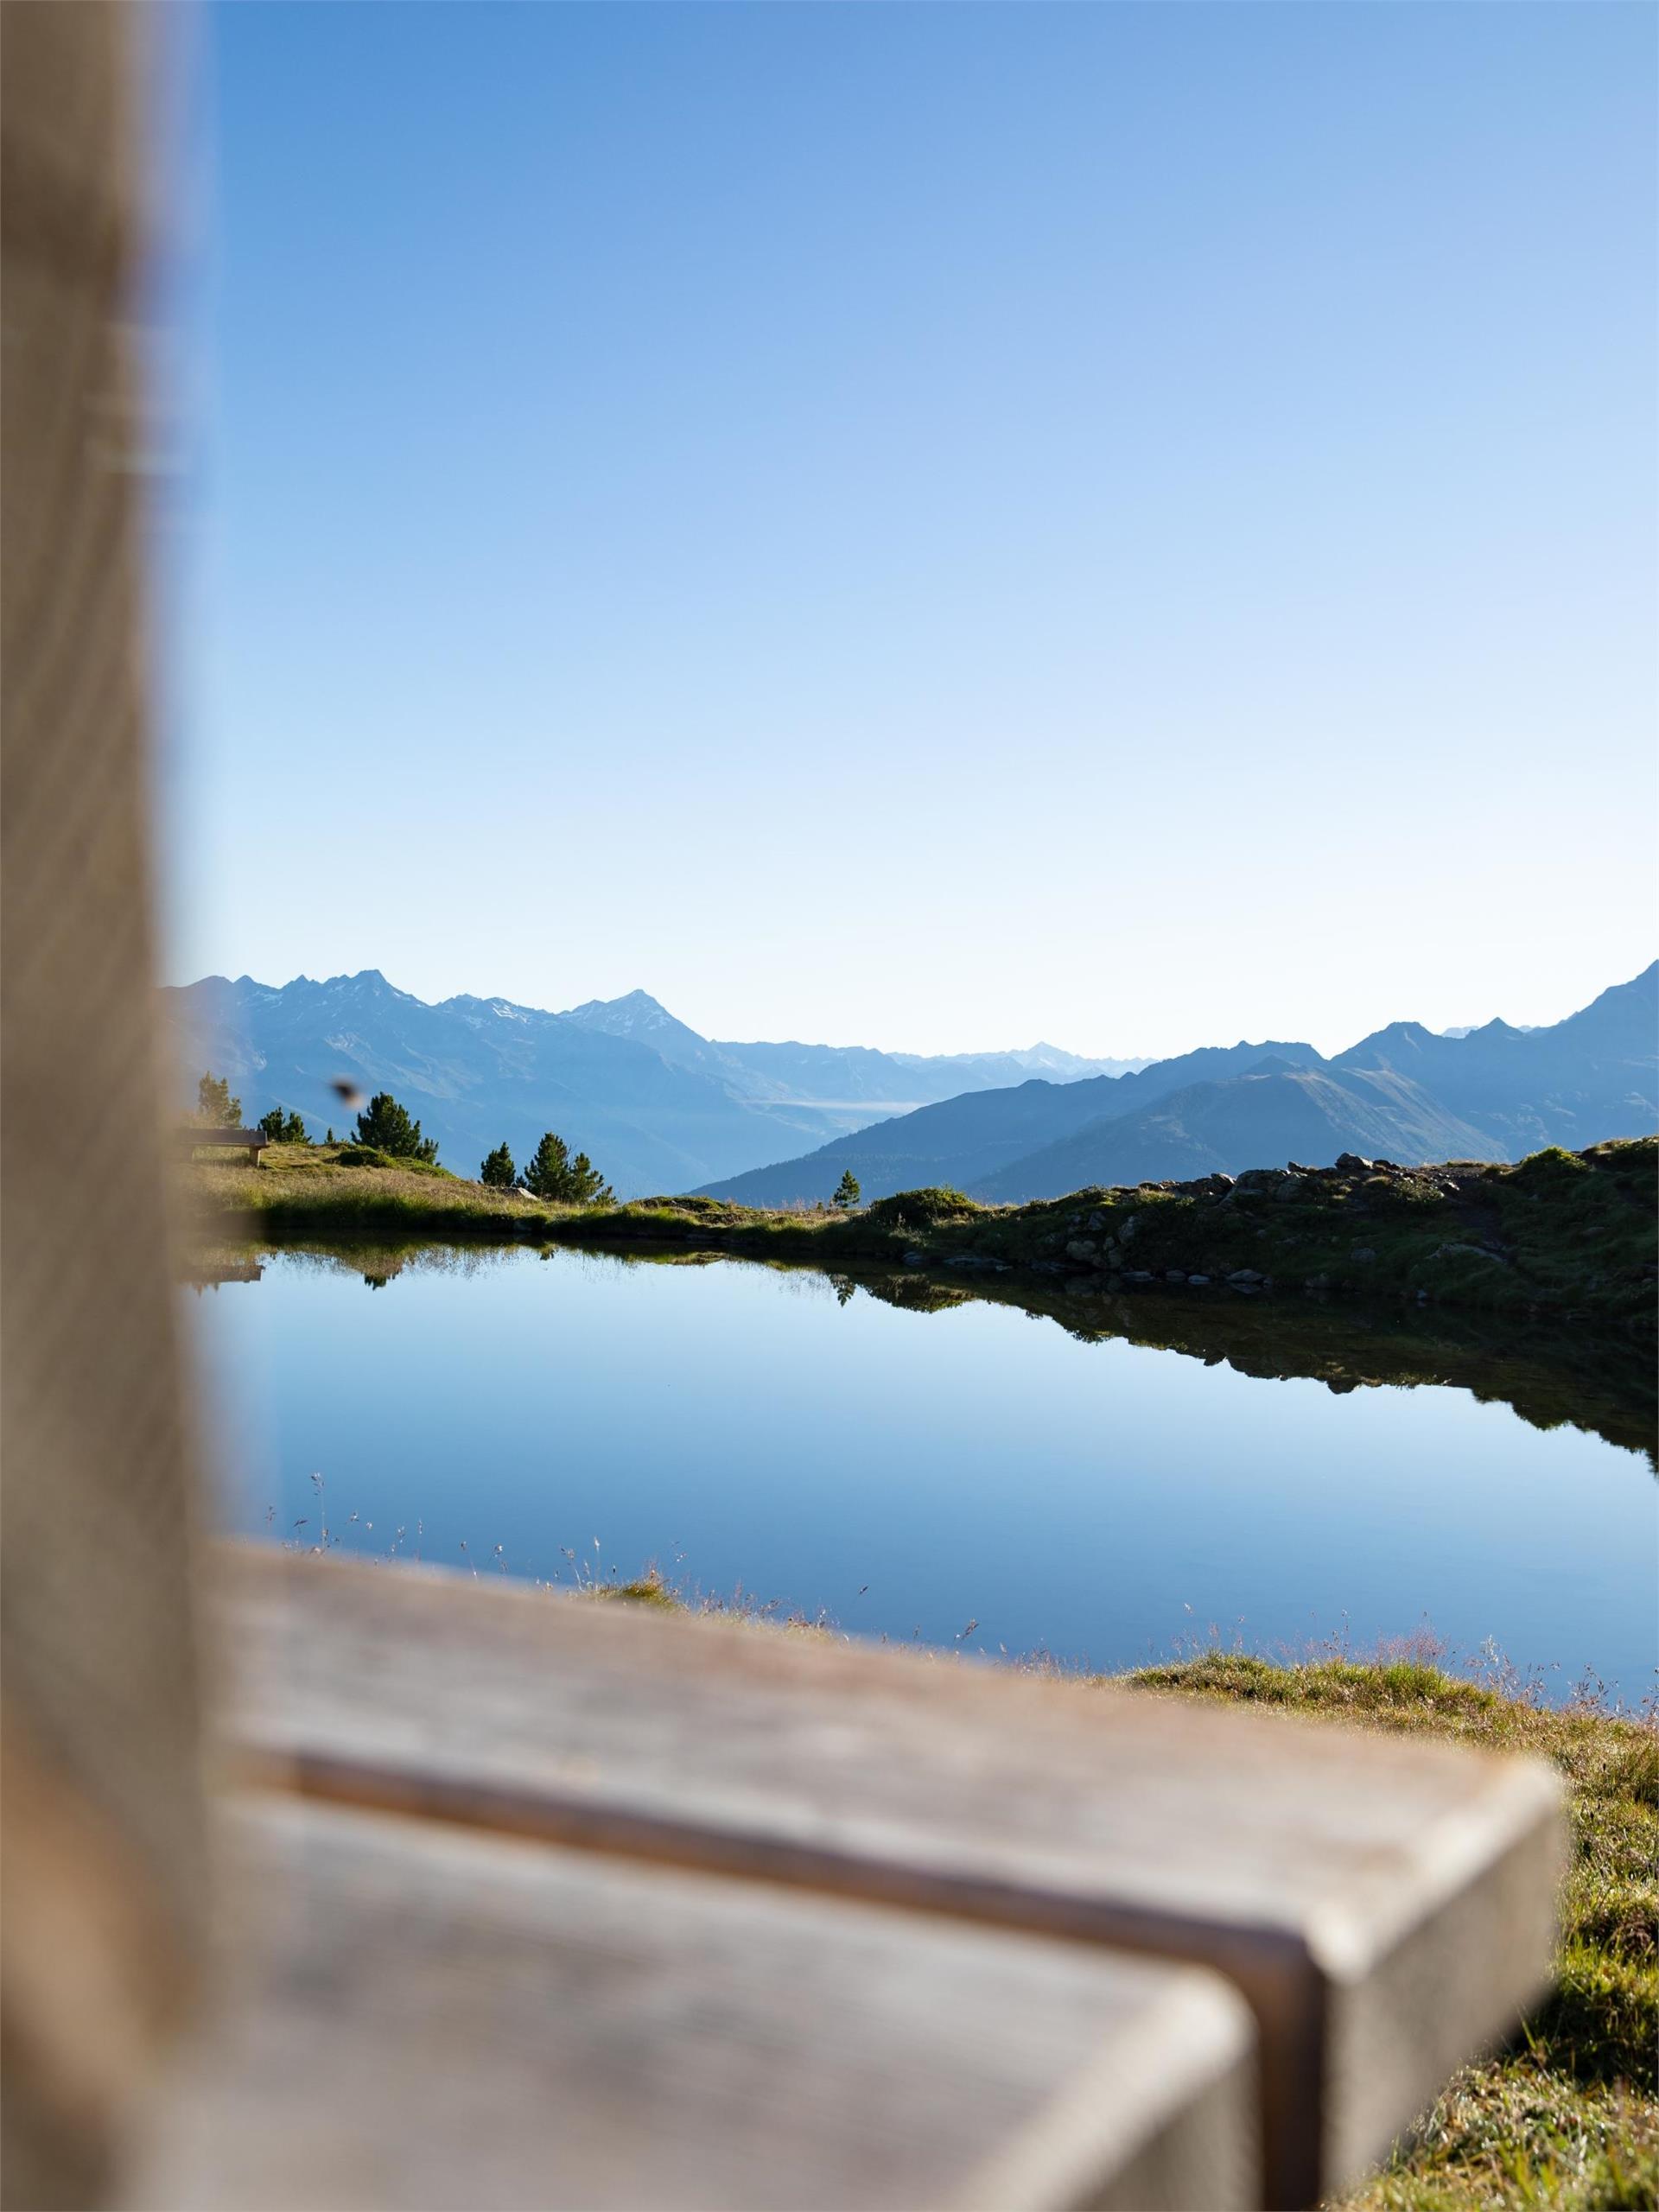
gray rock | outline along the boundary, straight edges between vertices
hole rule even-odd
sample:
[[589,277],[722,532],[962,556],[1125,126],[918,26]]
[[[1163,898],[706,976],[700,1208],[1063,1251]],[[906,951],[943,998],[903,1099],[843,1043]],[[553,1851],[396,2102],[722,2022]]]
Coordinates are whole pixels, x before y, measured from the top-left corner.
[[1287,1174],[1281,1180],[1274,1194],[1276,1201],[1281,1203],[1296,1198],[1305,1187],[1306,1178]]
[[1187,1278],[1188,1287],[1202,1287],[1210,1285],[1211,1278],[1205,1274],[1192,1274]]
[[1376,1255],[1373,1248],[1357,1246],[1351,1249],[1351,1260],[1357,1263],[1369,1263],[1375,1261]]
[[1334,1166],[1340,1172],[1351,1174],[1371,1173],[1374,1164],[1371,1160],[1357,1154],[1345,1152],[1338,1155]]
[[1232,1272],[1227,1279],[1230,1282],[1237,1285],[1257,1285],[1264,1279],[1260,1272],[1252,1268],[1243,1268]]
[[1438,1248],[1431,1255],[1433,1260],[1465,1256],[1473,1257],[1503,1267],[1507,1267],[1509,1262],[1500,1255],[1479,1245],[1464,1242],[1451,1242]]
[[1091,1263],[1099,1257],[1099,1246],[1092,1240],[1085,1238],[1073,1238],[1065,1244],[1065,1254],[1071,1260],[1084,1263]]
[[1274,1168],[1248,1170],[1236,1179],[1233,1188],[1236,1192],[1245,1195],[1272,1192],[1286,1179],[1286,1171]]
[[1183,1271],[1177,1269],[1166,1270],[1165,1280],[1173,1285],[1185,1283],[1188,1278]]
[[904,1264],[908,1267],[922,1267],[928,1264],[928,1255],[918,1249],[912,1249],[906,1251],[903,1255]]

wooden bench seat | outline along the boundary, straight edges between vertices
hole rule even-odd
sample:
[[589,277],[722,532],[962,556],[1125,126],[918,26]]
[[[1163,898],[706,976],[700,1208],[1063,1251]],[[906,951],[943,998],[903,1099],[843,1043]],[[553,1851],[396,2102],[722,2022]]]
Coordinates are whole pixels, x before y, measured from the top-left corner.
[[256,1948],[188,2076],[166,2102],[125,2199],[130,2212],[298,2212],[385,2206],[429,2212],[634,2212],[669,2206],[728,2212],[960,2207],[1005,2212],[1098,2205],[1144,2212],[1257,2203],[1253,2033],[1247,2008],[1218,1977],[1077,1946],[381,1815],[263,1796],[234,1815],[232,1876],[254,1916]]
[[1511,2025],[1548,1973],[1563,1830],[1555,1778],[1534,1764],[785,1633],[556,1596],[521,1586],[240,1546],[224,1559],[225,1626],[241,1681],[232,1726],[246,1775],[321,1801],[379,1808],[459,1827],[888,1904],[1210,1966],[1249,2000],[1260,2037],[1267,2201],[1306,2204],[1356,2177],[1429,2101],[1454,2068]]
[[257,1128],[188,1126],[178,1134],[178,1147],[188,1159],[197,1148],[210,1148],[221,1151],[238,1151],[245,1153],[255,1166],[260,1165],[263,1151],[270,1147],[270,1140]]

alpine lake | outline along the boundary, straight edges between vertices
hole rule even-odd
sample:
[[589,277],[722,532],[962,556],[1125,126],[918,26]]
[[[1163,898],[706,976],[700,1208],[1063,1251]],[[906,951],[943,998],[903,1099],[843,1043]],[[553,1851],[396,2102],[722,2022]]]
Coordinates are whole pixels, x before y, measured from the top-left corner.
[[685,1597],[825,1623],[851,1634],[1116,1671],[1219,1643],[1275,1656],[1434,1643],[1451,1666],[1563,1701],[1583,1686],[1632,1707],[1652,1698],[1659,1642],[1659,1496],[1652,1454],[1656,1395],[1651,1348],[1581,1331],[1494,1335],[1474,1317],[1174,1290],[1083,1300],[1046,1287],[963,1287],[908,1274],[843,1274],[686,1251],[219,1245],[190,1264],[191,1317],[207,1385],[222,1527],[254,1538],[574,1586],[631,1581],[652,1567]]

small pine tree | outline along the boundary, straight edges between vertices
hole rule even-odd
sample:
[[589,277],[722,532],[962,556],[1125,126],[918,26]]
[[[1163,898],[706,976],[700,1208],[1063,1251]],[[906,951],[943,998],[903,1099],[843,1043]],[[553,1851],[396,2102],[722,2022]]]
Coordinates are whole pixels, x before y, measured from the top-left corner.
[[356,1116],[356,1142],[399,1158],[411,1158],[429,1163],[436,1159],[438,1146],[436,1139],[423,1140],[420,1125],[390,1093],[383,1091],[372,1097],[368,1108]]
[[325,1143],[331,1146],[336,1142],[334,1133],[331,1125],[326,1130]]
[[849,1169],[844,1171],[833,1196],[833,1205],[842,1212],[849,1212],[857,1205],[861,1194],[861,1184]]
[[511,1189],[518,1179],[518,1172],[505,1139],[496,1148],[487,1154],[480,1165],[480,1176],[485,1185],[493,1188]]
[[524,1172],[524,1179],[527,1188],[537,1196],[551,1203],[563,1201],[569,1170],[569,1157],[567,1145],[554,1132],[544,1132]]
[[196,1119],[202,1126],[238,1128],[242,1126],[242,1101],[231,1096],[228,1079],[205,1071],[199,1079]]
[[582,1205],[609,1204],[614,1199],[612,1188],[594,1166],[585,1153],[578,1151],[571,1163],[569,1171],[571,1203]]
[[292,1111],[285,1114],[278,1105],[262,1116],[256,1127],[269,1143],[306,1144],[309,1141],[305,1122],[301,1116]]
[[525,1185],[537,1196],[553,1203],[585,1205],[611,1202],[614,1194],[585,1154],[578,1152],[572,1159],[566,1142],[554,1132],[544,1133],[524,1173]]

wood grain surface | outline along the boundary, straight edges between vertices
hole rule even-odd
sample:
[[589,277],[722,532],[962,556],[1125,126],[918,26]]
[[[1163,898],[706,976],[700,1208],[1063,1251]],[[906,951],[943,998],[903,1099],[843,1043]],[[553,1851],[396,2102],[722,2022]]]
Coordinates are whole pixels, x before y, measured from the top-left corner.
[[1068,1944],[373,1815],[264,1797],[233,1815],[245,1946],[226,2011],[143,2145],[129,2203],[147,2212],[357,2212],[357,2208],[618,2209],[864,2208],[1246,2207],[1258,2201],[1252,2024],[1243,2001],[1217,1977]]
[[247,1773],[313,1796],[1029,1930],[1208,1965],[1232,1980],[1253,2007],[1261,2037],[1268,2201],[1307,2203],[1363,2169],[1433,2097],[1453,2068],[1510,2025],[1548,1974],[1562,1839],[1558,1785],[1546,1769],[1458,1751],[702,1618],[664,1617],[508,1584],[245,1547],[226,1547],[221,1588],[242,1669],[230,1727]]

